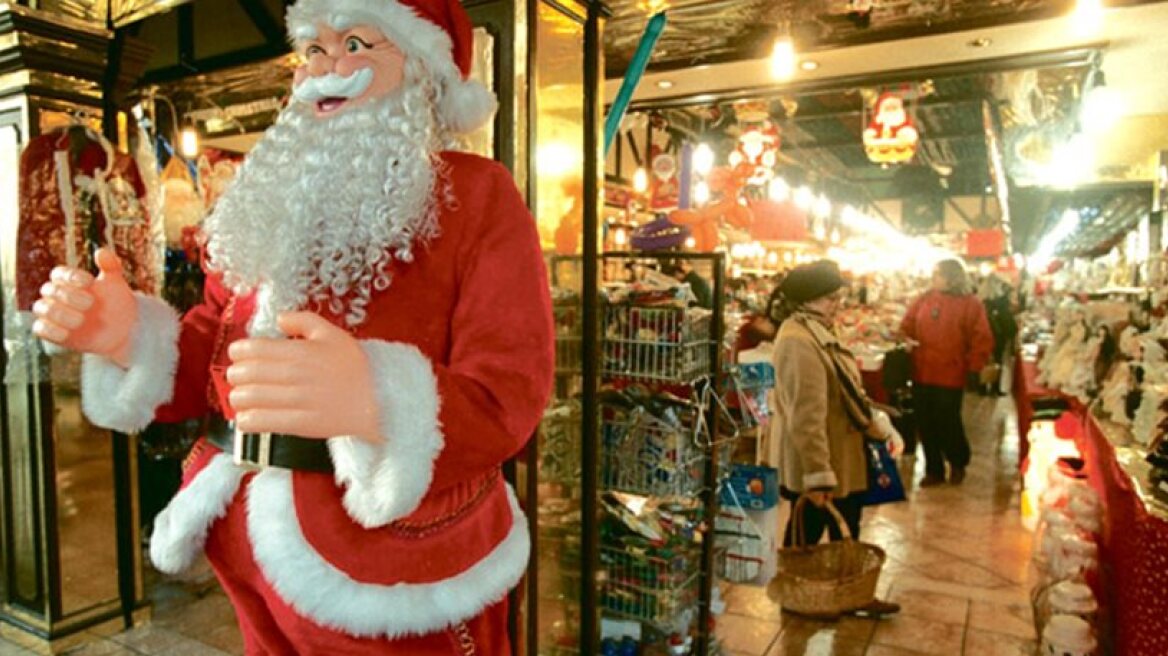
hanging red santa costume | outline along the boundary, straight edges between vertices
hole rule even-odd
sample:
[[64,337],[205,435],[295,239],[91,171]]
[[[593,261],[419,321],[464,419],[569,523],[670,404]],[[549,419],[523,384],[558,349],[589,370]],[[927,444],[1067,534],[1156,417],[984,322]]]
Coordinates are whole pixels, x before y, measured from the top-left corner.
[[[200,441],[186,462],[184,487],[156,521],[150,556],[162,571],[181,571],[204,548],[236,609],[248,654],[508,654],[505,595],[522,578],[530,549],[526,521],[498,468],[520,450],[541,416],[550,391],[553,363],[550,299],[536,227],[506,169],[474,155],[444,152],[435,156],[434,230],[410,224],[384,264],[384,273],[358,314],[347,304],[306,306],[357,337],[367,362],[382,440],[376,444],[352,436],[328,439],[329,472],[276,466],[243,468],[209,441]],[[154,419],[172,421],[211,414],[214,427],[233,416],[218,371],[234,364],[227,347],[256,333],[281,289],[242,292],[229,282],[234,273],[229,265],[207,279],[205,301],[178,320],[166,305],[140,295],[129,368],[87,354],[82,380],[84,409],[94,423],[125,431],[138,430]],[[470,61],[471,25],[458,0],[302,0],[289,10],[289,30],[295,39],[315,38],[317,29],[336,29],[356,52],[368,36],[352,26],[372,26],[389,38],[394,48],[423,66],[435,91],[427,94],[439,125],[452,132],[467,132],[490,117],[495,105],[486,90],[466,80]],[[208,221],[211,258],[215,258],[217,230],[231,230],[213,215]],[[231,210],[234,187],[222,197],[215,212]],[[239,172],[239,188],[250,183],[249,159]],[[341,101],[328,97],[317,103],[330,108]]]

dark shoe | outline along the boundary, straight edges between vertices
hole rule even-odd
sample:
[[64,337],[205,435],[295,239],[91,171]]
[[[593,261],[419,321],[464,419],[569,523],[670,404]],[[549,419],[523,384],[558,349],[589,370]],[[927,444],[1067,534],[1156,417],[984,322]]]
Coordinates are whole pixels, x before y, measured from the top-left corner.
[[935,476],[931,474],[928,474],[921,479],[918,486],[922,488],[934,487],[942,485],[946,482],[943,476]]
[[953,485],[961,485],[965,478],[965,468],[953,468],[951,472],[949,482]]
[[875,599],[865,606],[850,612],[853,615],[874,619],[881,619],[899,613],[902,607],[897,603]]

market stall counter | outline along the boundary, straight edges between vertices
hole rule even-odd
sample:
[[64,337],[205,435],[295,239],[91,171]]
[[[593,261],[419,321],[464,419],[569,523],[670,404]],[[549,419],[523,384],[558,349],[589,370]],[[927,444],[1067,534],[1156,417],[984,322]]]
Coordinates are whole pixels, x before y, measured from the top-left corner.
[[1168,507],[1151,496],[1147,483],[1149,467],[1141,449],[1125,446],[1130,440],[1125,429],[1099,419],[1089,412],[1083,412],[1083,429],[1076,439],[1090,483],[1104,502],[1105,516],[1100,548],[1100,556],[1104,577],[1100,598],[1110,609],[1114,653],[1129,656],[1162,656],[1168,653],[1168,597],[1163,592],[1168,589]]

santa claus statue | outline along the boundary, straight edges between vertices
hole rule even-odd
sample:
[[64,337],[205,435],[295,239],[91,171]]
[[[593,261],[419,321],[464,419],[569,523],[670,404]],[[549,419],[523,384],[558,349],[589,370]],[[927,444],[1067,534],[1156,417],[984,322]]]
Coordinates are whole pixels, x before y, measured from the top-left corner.
[[873,119],[863,133],[863,140],[866,153],[872,162],[883,164],[904,163],[910,161],[915,154],[919,139],[919,134],[905,108],[904,99],[891,93],[885,93],[876,101]]
[[454,135],[472,130],[492,117],[496,101],[485,88],[468,80],[473,27],[458,0],[300,0],[287,11],[290,34],[304,62],[294,75],[293,100],[255,148],[206,222],[208,273],[204,302],[180,318],[158,299],[132,293],[112,252],[100,252],[96,279],[82,270],[55,269],[35,307],[37,336],[84,353],[83,408],[93,423],[128,433],[152,422],[207,417],[209,430],[185,461],[184,487],[156,521],[150,549],[153,562],[167,573],[182,570],[204,551],[235,606],[248,654],[508,654],[506,595],[525,572],[529,551],[528,529],[513,493],[500,476],[500,465],[519,451],[536,426],[549,396],[553,367],[553,330],[545,272],[536,227],[505,168],[488,160],[444,149]]

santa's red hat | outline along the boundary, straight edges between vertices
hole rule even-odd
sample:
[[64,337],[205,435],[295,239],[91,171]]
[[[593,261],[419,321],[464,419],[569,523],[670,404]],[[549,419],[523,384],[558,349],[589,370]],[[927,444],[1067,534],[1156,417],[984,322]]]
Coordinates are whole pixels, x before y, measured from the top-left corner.
[[470,133],[490,120],[497,106],[495,96],[481,84],[469,78],[473,52],[473,26],[459,0],[299,0],[286,11],[289,36],[295,41],[313,38],[320,23],[339,29],[360,25],[370,25],[378,28],[408,56],[416,58],[424,64],[436,84],[439,117],[448,128],[456,133]]

